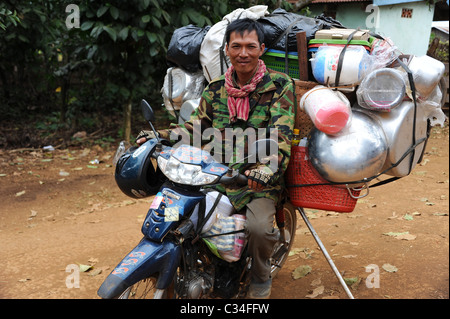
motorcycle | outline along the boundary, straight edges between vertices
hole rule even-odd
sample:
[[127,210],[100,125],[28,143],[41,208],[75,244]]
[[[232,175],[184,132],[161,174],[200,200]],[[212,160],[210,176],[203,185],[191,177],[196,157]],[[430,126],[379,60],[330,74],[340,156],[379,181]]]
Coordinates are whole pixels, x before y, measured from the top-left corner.
[[[216,198],[209,210],[206,201],[209,194],[208,185],[238,183],[242,185],[247,184],[247,177],[231,167],[226,166],[216,161],[207,151],[188,145],[173,147],[166,141],[157,137],[146,142],[138,148],[134,147],[115,155],[119,159],[116,165],[116,181],[124,193],[135,198],[144,197],[156,194],[141,228],[144,238],[122,260],[107,277],[98,290],[98,294],[101,298],[136,299],[145,298],[162,299],[171,298],[184,299],[213,298],[245,298],[249,287],[252,259],[247,253],[245,238],[245,227],[212,235],[203,231],[204,224],[210,222],[214,211],[221,202]],[[271,275],[273,279],[286,261],[294,240],[296,228],[296,209],[287,201],[277,212],[273,229],[279,233],[279,239],[275,245],[271,259]],[[230,260],[211,243],[213,238],[226,237],[235,238],[234,244],[239,243],[239,254]],[[268,149],[278,142],[271,139],[259,139],[251,145],[248,157],[260,153],[261,149]],[[154,113],[149,104],[144,99],[141,104],[144,116],[153,130]],[[151,165],[156,161],[156,168]],[[227,196],[218,195],[220,199]],[[125,176],[124,180],[119,182]]]

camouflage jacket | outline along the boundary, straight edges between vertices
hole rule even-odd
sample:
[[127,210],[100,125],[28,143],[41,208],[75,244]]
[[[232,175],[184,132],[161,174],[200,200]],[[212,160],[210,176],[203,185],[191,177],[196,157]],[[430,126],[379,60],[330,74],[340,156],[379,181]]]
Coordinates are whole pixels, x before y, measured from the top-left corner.
[[[295,117],[295,86],[292,79],[283,73],[268,69],[263,79],[249,96],[250,108],[249,116],[247,121],[238,120],[234,123],[230,123],[224,75],[209,83],[202,95],[199,106],[188,121],[183,124],[171,124],[169,129],[159,131],[161,137],[169,139],[173,142],[189,139],[190,145],[201,146],[205,149],[209,150],[215,159],[223,164],[230,165],[240,160],[241,162],[232,167],[243,173],[248,169],[257,168],[270,169],[274,174],[268,186],[262,191],[254,191],[247,186],[231,185],[215,185],[216,190],[223,192],[227,195],[237,211],[241,211],[251,199],[264,197],[273,199],[276,204],[280,201],[284,186],[283,176],[289,162],[292,134]],[[278,150],[275,150],[275,160],[265,164],[257,163],[254,158],[242,161],[248,151],[247,143],[255,137],[259,139],[271,137],[278,141]]]

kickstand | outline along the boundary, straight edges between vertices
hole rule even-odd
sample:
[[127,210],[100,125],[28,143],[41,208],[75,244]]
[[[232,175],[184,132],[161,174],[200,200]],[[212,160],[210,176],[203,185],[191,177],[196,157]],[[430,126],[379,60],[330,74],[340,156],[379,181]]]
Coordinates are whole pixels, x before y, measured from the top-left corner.
[[304,211],[302,207],[297,207],[301,215],[307,226],[321,250],[327,261],[335,274],[346,293],[350,299],[354,299],[354,298],[348,287],[342,277],[335,265],[324,246],[321,241],[318,235],[312,226]]

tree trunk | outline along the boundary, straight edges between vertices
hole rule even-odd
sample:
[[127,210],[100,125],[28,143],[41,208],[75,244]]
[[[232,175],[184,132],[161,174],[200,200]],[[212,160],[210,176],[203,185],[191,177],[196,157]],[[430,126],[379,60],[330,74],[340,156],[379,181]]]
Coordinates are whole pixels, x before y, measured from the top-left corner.
[[132,97],[131,93],[130,96],[125,106],[124,113],[124,140],[130,142],[131,134],[131,122],[132,104],[132,100],[131,95]]

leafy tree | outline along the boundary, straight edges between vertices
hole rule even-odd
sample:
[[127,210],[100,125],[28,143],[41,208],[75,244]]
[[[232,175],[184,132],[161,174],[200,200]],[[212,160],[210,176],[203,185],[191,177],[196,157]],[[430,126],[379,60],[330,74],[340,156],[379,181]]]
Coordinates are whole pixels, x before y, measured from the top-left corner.
[[[109,0],[104,1],[88,0],[41,0],[19,1],[5,0],[0,3],[0,95],[0,110],[3,116],[2,120],[21,117],[26,114],[48,117],[50,125],[41,124],[38,128],[65,129],[59,133],[69,133],[67,129],[77,130],[80,125],[103,125],[92,118],[83,121],[83,114],[126,114],[126,126],[124,137],[130,139],[130,118],[133,107],[142,98],[148,98],[156,108],[163,103],[160,91],[167,68],[165,57],[170,40],[175,29],[190,24],[202,27],[216,23],[232,10],[266,3],[272,11],[276,6],[290,7],[285,0]],[[79,6],[81,27],[69,29],[66,25],[66,7],[74,3]],[[55,118],[59,118],[59,123],[55,125]]]

